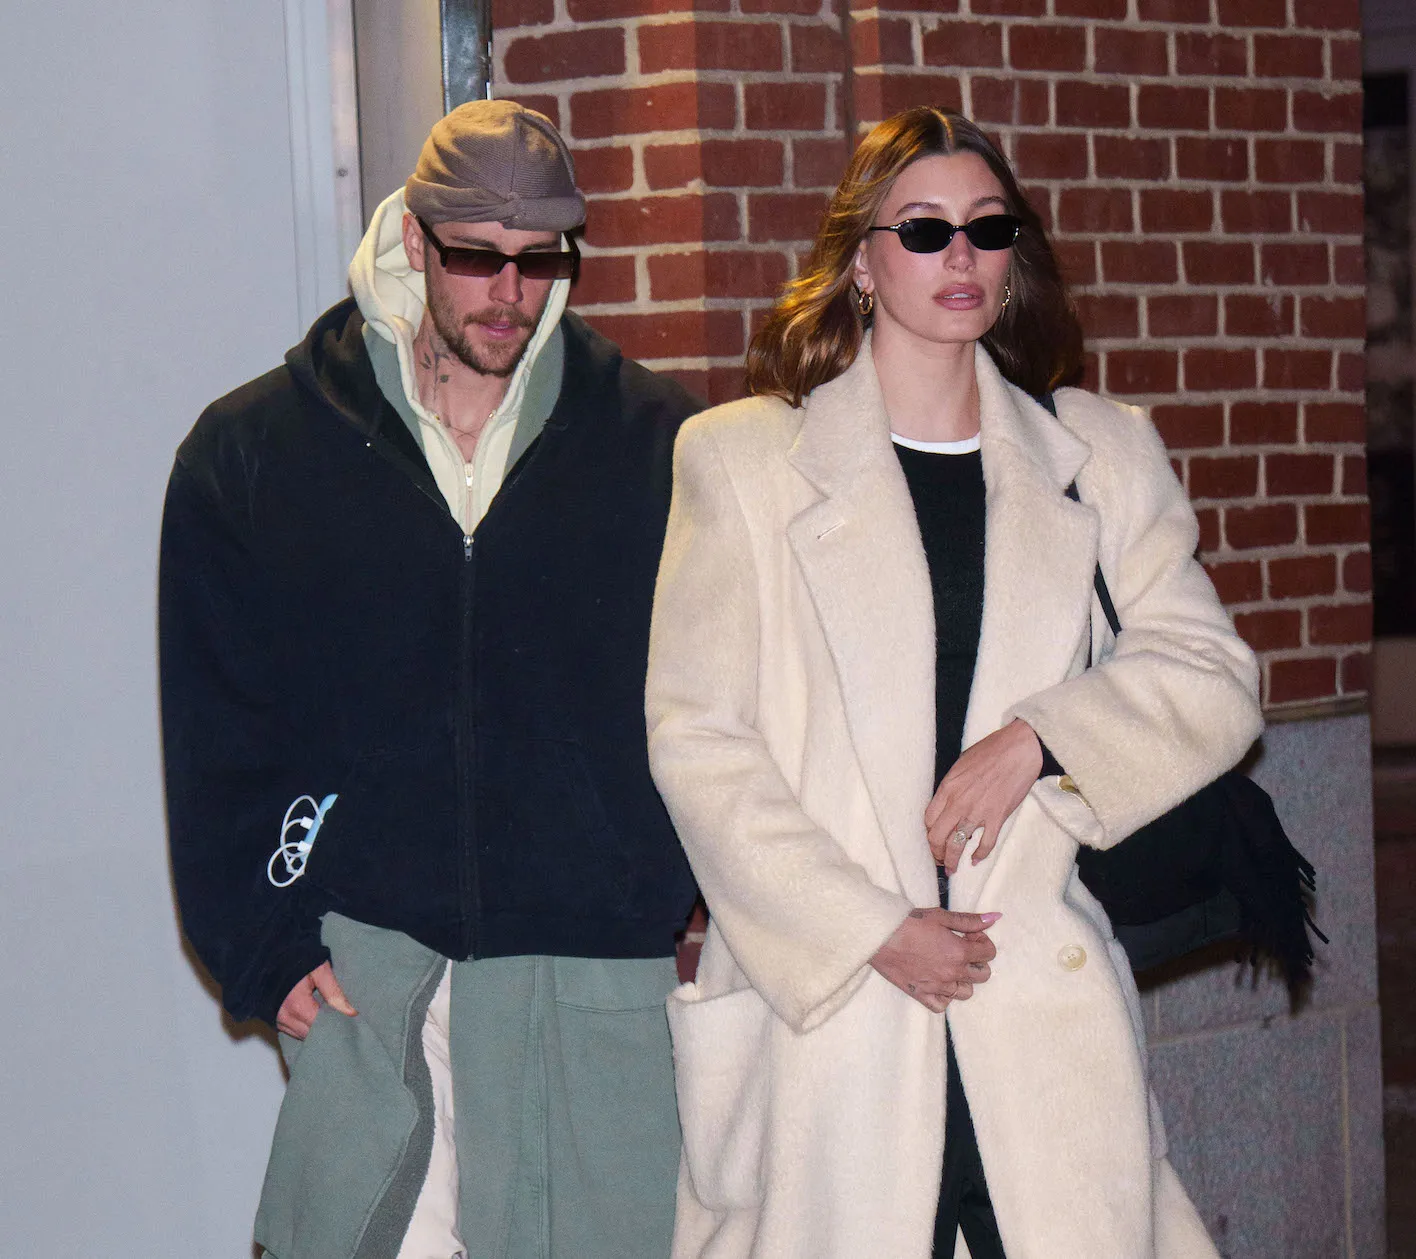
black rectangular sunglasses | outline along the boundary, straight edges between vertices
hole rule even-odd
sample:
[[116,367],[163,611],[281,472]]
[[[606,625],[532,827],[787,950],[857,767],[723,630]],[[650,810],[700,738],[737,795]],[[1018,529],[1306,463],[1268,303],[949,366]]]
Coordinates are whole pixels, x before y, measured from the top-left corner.
[[872,226],[869,231],[894,231],[902,246],[909,252],[924,254],[939,252],[947,248],[956,233],[962,231],[971,245],[980,250],[991,251],[1006,249],[1014,245],[1022,225],[1022,220],[1012,215],[995,214],[978,217],[965,224],[956,225],[942,219],[930,217],[910,218],[894,225]]
[[510,255],[491,249],[446,245],[436,236],[428,223],[418,216],[417,220],[425,237],[437,252],[442,267],[451,275],[481,278],[491,278],[499,274],[508,263],[515,265],[521,276],[529,280],[547,280],[574,278],[578,270],[579,254],[572,238],[566,238],[570,248],[565,251],[528,250]]

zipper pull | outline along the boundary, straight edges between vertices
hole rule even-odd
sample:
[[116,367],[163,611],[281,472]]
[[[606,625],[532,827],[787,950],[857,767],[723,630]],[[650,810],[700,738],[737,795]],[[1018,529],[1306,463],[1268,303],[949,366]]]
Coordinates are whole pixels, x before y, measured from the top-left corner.
[[464,534],[464,558],[469,563],[472,557],[473,539],[471,534]]

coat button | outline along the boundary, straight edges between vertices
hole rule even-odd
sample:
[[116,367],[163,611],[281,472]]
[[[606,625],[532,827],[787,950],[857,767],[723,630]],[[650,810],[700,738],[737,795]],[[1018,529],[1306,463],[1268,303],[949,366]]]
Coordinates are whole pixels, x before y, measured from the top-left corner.
[[1078,945],[1066,945],[1058,952],[1058,962],[1065,971],[1079,971],[1086,963],[1087,959],[1085,949]]

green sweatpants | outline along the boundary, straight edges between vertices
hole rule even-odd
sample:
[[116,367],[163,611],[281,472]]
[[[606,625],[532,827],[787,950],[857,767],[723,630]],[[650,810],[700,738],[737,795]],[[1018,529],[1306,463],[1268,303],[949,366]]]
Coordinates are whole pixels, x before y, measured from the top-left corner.
[[[673,958],[608,960],[537,956],[453,963],[450,1036],[460,1190],[459,1221],[468,1259],[663,1259],[669,1253],[680,1142],[664,999],[676,981]],[[359,1015],[351,1018],[323,1009],[304,1043],[281,1037],[291,1077],[278,1122],[256,1224],[256,1239],[271,1259],[395,1259],[428,1165],[433,1126],[431,1086],[421,1044],[422,1020],[448,962],[407,937],[329,914],[322,930],[337,976]]]

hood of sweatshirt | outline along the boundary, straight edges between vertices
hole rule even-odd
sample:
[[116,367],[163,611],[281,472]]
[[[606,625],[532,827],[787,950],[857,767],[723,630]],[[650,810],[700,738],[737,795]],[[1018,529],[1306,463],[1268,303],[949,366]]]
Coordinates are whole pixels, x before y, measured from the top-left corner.
[[560,327],[572,281],[566,279],[554,281],[539,321],[499,403],[485,423],[472,461],[468,463],[445,427],[419,400],[412,345],[426,310],[425,278],[410,265],[403,242],[404,198],[400,189],[381,203],[348,271],[352,290],[364,321],[362,335],[383,392],[401,415],[422,450],[452,514],[469,536],[489,507],[508,468],[535,437],[552,408],[559,391],[563,360],[563,340]]
[[[350,288],[369,329],[396,347],[404,394],[415,412],[432,419],[419,402],[413,362],[413,341],[427,308],[424,274],[411,267],[403,243],[404,194],[401,187],[380,204],[349,268]],[[555,333],[569,298],[570,279],[554,280],[542,315],[494,417],[518,412],[534,365]]]

